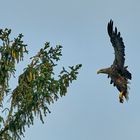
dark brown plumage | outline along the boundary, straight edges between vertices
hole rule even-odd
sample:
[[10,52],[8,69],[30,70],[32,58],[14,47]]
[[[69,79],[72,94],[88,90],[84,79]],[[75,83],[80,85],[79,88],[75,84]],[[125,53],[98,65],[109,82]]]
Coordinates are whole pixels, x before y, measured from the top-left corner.
[[114,49],[115,54],[115,58],[113,63],[110,68],[101,69],[96,73],[100,74],[98,73],[103,73],[108,75],[108,78],[111,78],[110,84],[114,84],[112,85],[116,86],[120,93],[119,95],[119,99],[122,104],[124,102],[123,98],[124,96],[127,101],[128,99],[128,78],[130,81],[132,77],[130,72],[127,69],[128,66],[124,66],[125,58],[125,48],[122,37],[121,36],[120,32],[118,32],[116,26],[114,30],[113,29],[113,22],[111,19],[107,27],[108,34],[110,38],[110,40]]

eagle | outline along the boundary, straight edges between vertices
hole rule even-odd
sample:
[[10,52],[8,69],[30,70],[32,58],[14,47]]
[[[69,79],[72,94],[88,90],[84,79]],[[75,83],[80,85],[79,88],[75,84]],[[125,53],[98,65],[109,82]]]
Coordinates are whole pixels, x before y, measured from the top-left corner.
[[109,34],[110,40],[114,49],[115,58],[113,63],[110,67],[98,70],[97,73],[98,74],[102,73],[103,74],[107,74],[109,79],[110,77],[111,79],[110,84],[112,84],[118,89],[119,93],[119,99],[120,103],[123,103],[124,101],[124,97],[127,101],[129,99],[128,94],[128,88],[129,81],[127,81],[132,79],[132,74],[127,70],[128,66],[126,66],[124,65],[125,61],[125,46],[122,38],[120,32],[117,31],[117,27],[116,26],[113,30],[113,22],[111,19],[107,26],[108,36]]

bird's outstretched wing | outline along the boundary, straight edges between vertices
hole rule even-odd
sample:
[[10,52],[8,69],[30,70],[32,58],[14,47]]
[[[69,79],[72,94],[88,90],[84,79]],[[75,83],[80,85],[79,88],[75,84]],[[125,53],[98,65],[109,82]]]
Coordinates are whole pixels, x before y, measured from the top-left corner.
[[125,57],[124,57],[125,55],[124,50],[125,52],[125,48],[122,37],[120,36],[120,32],[118,32],[116,26],[114,31],[113,29],[113,22],[111,19],[110,22],[109,22],[107,27],[108,33],[110,37],[110,41],[111,41],[113,48],[114,46],[115,55],[115,59],[113,63],[113,65],[117,65],[119,68],[123,68],[124,67]]

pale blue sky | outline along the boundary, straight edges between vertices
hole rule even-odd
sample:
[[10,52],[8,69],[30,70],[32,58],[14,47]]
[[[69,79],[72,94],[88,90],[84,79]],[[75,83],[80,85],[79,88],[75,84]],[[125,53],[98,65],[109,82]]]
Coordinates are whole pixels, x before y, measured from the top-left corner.
[[[63,47],[63,55],[59,63],[58,70],[62,66],[68,67],[66,66],[82,63],[83,65],[77,80],[70,87],[66,96],[60,99],[49,107],[52,113],[48,115],[43,125],[37,118],[33,126],[26,130],[25,136],[22,140],[89,140],[124,140],[140,139],[140,113],[139,109],[140,103],[139,84],[140,74],[139,76],[140,68],[139,62],[140,54],[140,43],[139,45],[140,37],[140,0],[68,0],[11,0],[13,1],[6,0],[1,1],[0,14],[0,28],[11,28],[13,31],[12,37],[16,36],[19,32],[24,34],[24,41],[28,44],[29,56],[26,57],[26,61],[22,62],[22,64],[18,65],[18,74],[22,72],[22,68],[24,68],[29,61],[29,57],[33,55],[43,46],[46,41],[50,41],[52,45],[61,44]],[[129,69],[132,73],[133,78],[131,82],[129,94],[130,98],[128,102],[124,102],[124,104],[120,104],[118,100],[118,91],[113,86],[109,84],[110,80],[104,75],[97,75],[96,71],[101,68],[110,66],[112,64],[114,57],[113,50],[106,29],[107,24],[111,18],[113,19],[115,24],[122,35],[126,48],[126,65],[129,65]],[[11,82],[13,87],[15,82]]]

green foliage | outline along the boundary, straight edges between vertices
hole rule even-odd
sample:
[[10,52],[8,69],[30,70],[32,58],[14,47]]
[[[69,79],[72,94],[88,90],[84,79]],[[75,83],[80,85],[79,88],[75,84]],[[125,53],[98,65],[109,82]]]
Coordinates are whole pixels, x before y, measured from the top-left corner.
[[20,61],[23,60],[23,54],[29,52],[26,50],[26,46],[23,42],[22,39],[23,35],[22,34],[18,34],[20,35],[12,41],[9,38],[9,34],[10,36],[11,30],[9,29],[2,30],[1,28],[0,33],[0,39],[2,42],[0,46],[0,105],[2,105],[3,98],[5,93],[7,93],[9,90],[9,81],[11,74],[14,75],[15,71],[15,63]]
[[21,34],[16,38],[12,41],[9,40],[9,36],[12,30],[4,29],[6,30],[0,30],[0,37],[2,44],[0,47],[0,56],[1,54],[0,63],[0,106],[3,111],[8,110],[7,116],[5,119],[0,115],[0,139],[7,140],[17,140],[21,139],[21,136],[24,136],[25,128],[27,126],[29,127],[34,124],[34,117],[37,116],[39,117],[42,123],[44,124],[43,117],[50,113],[48,106],[59,98],[67,94],[67,89],[72,81],[77,79],[78,71],[82,65],[80,64],[75,66],[69,67],[69,70],[67,70],[64,67],[56,79],[54,69],[57,65],[57,61],[59,61],[61,56],[62,46],[58,45],[54,48],[49,46],[51,45],[47,42],[45,43],[45,47],[40,49],[40,50],[36,55],[31,58],[31,63],[25,68],[23,73],[19,76],[18,80],[18,84],[16,88],[11,92],[10,103],[10,108],[5,108],[4,110],[2,103],[5,97],[9,91],[9,79],[11,75],[14,75],[15,71],[15,66],[16,62],[18,63],[23,60],[24,53],[29,53],[26,49],[26,45],[23,43],[22,39],[23,35]]

